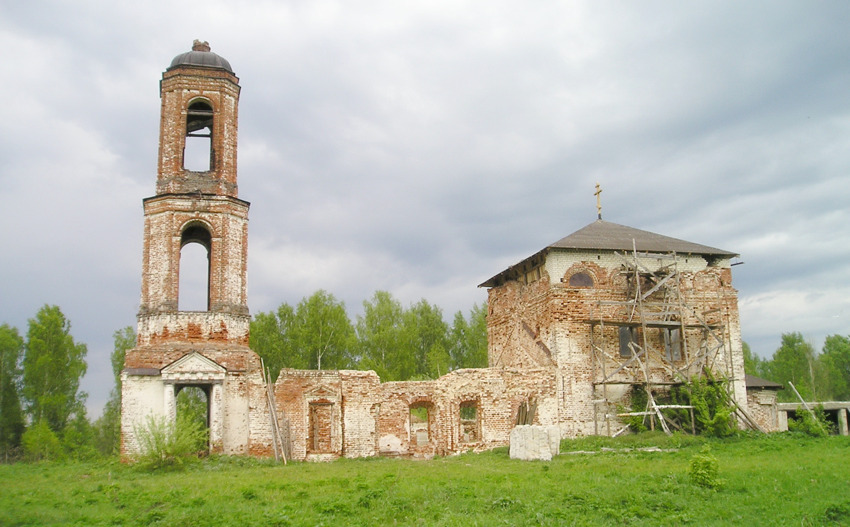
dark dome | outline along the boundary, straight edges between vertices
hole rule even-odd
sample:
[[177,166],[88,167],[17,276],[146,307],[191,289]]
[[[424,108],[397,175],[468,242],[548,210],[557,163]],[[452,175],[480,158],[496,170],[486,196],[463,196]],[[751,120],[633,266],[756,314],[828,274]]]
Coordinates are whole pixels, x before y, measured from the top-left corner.
[[191,51],[180,54],[173,59],[168,69],[170,70],[180,66],[189,66],[202,67],[216,69],[222,69],[233,74],[233,71],[228,61],[222,57],[210,51],[209,43],[195,40]]

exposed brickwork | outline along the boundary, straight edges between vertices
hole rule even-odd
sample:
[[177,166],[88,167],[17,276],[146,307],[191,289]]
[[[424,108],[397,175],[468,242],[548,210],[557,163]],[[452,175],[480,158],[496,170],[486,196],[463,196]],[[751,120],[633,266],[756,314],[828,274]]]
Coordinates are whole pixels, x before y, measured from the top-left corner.
[[777,391],[774,389],[749,389],[747,392],[747,399],[749,412],[754,421],[766,431],[776,431],[780,430],[777,403]]
[[[247,302],[247,228],[249,204],[237,198],[236,150],[237,136],[238,79],[228,70],[197,66],[188,62],[163,73],[159,164],[155,196],[144,200],[143,269],[137,347],[126,354],[122,398],[122,452],[129,457],[138,450],[137,429],[149,415],[174,419],[176,394],[182,386],[201,386],[208,395],[211,452],[263,456],[272,455],[271,425],[260,359],[248,346],[250,318]],[[180,252],[186,243],[201,243],[209,251],[208,310],[201,312],[178,312]],[[190,106],[200,101],[212,111],[202,117],[212,120],[210,170],[202,172],[186,171],[183,160],[187,134],[192,133]],[[209,52],[208,46],[196,46],[195,51]],[[192,367],[203,367],[210,371],[191,371]]]
[[[628,385],[645,382],[646,378],[662,387],[681,380],[682,376],[673,375],[671,366],[681,371],[685,378],[698,374],[705,367],[732,381],[735,398],[746,408],[746,399],[736,292],[731,285],[731,272],[726,261],[711,266],[704,258],[696,256],[678,257],[678,293],[682,316],[684,351],[680,360],[665,361],[665,329],[657,327],[637,328],[638,343],[650,350],[645,374],[640,360],[620,369],[625,360],[619,356],[619,326],[635,322],[634,292],[629,285],[630,276],[622,259],[609,250],[549,253],[538,271],[526,275],[522,280],[510,280],[489,290],[488,330],[490,365],[494,367],[552,367],[558,370],[561,381],[559,398],[561,432],[565,437],[607,432],[600,425],[612,407],[594,405],[593,401],[604,400],[627,403]],[[667,258],[662,262],[660,258],[642,257],[639,263],[643,269],[654,270],[673,263]],[[570,287],[570,277],[577,273],[585,273],[592,278],[592,287]],[[705,353],[704,360],[696,360],[706,341],[714,348],[723,341],[717,353]],[[647,305],[664,301],[660,290],[647,298]],[[706,338],[706,329],[702,322],[714,329],[708,332],[718,336]],[[598,384],[607,377],[608,385]]]
[[[157,187],[157,194],[197,192],[237,197],[237,169],[236,162],[239,85],[237,76],[223,70],[183,66],[164,73],[161,83],[161,109],[160,144]],[[199,99],[209,103],[215,113],[212,134],[213,159],[212,164],[213,174],[194,172],[183,169],[183,156],[186,144],[186,123],[189,105]]]
[[[388,456],[429,457],[469,450],[481,450],[507,445],[521,402],[537,402],[536,423],[552,425],[558,422],[555,372],[550,369],[513,370],[489,368],[459,370],[435,380],[381,383],[375,372],[283,370],[275,386],[278,414],[288,419],[292,441],[292,457],[299,460],[322,459],[341,456],[350,457]],[[464,435],[461,414],[461,405],[476,407],[479,437],[470,440]],[[427,408],[427,422],[418,427],[411,415],[411,408]],[[311,419],[311,409],[314,417],[319,407],[328,421],[320,424]],[[424,441],[417,441],[417,429]],[[316,450],[317,443],[328,447]]]

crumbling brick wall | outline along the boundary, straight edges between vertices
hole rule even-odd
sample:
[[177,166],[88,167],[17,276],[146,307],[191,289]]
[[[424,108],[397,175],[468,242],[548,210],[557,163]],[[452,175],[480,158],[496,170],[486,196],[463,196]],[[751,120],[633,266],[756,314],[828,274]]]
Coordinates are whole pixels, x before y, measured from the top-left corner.
[[[601,433],[600,421],[615,411],[614,404],[620,402],[627,405],[630,385],[648,382],[662,386],[683,381],[707,368],[718,376],[731,380],[734,397],[746,408],[742,353],[736,291],[731,287],[731,272],[726,261],[715,265],[698,256],[679,257],[676,261],[678,302],[682,304],[681,322],[686,329],[677,337],[683,344],[681,358],[664,357],[670,332],[659,324],[634,328],[636,342],[649,350],[648,368],[636,360],[622,368],[627,359],[620,357],[620,326],[635,324],[634,286],[622,258],[607,251],[550,253],[536,268],[488,290],[488,330],[490,365],[496,367],[552,367],[558,370],[559,423],[563,437]],[[659,269],[671,261],[644,257],[640,261],[641,269]],[[580,272],[589,277],[581,286],[571,285],[571,277]],[[705,360],[695,360],[707,343],[718,351],[705,354]],[[648,301],[663,302],[663,289],[649,296]],[[593,404],[601,399],[612,401],[608,406]],[[672,367],[685,371],[682,375],[674,374]],[[644,292],[650,290],[651,284],[644,284]],[[605,378],[608,384],[599,384]]]
[[[293,458],[322,460],[341,456],[350,457],[387,456],[428,457],[470,450],[480,450],[507,445],[510,431],[516,423],[517,411],[521,403],[531,401],[536,404],[535,424],[557,424],[556,381],[553,369],[515,370],[489,368],[458,370],[436,380],[381,383],[375,372],[282,370],[274,388],[279,413],[289,421]],[[474,407],[475,423],[462,419],[461,406],[467,414]],[[422,408],[427,416],[418,423],[417,408]],[[315,421],[319,412],[331,421]],[[330,445],[325,449],[317,449],[316,445]],[[473,426],[475,432],[470,436],[469,431]]]
[[[182,386],[202,386],[207,388],[210,413],[211,451],[233,455],[272,456],[271,424],[259,357],[248,348],[231,348],[206,344],[176,343],[161,347],[145,346],[128,351],[122,376],[122,456],[131,457],[138,452],[139,445],[137,435],[146,422],[148,416],[174,418],[176,389]],[[218,375],[206,374],[202,371],[189,371],[170,374],[170,367],[193,355],[207,359],[217,366]]]
[[777,393],[776,389],[756,389],[747,389],[747,399],[750,417],[765,431],[771,432],[780,431],[777,404]]

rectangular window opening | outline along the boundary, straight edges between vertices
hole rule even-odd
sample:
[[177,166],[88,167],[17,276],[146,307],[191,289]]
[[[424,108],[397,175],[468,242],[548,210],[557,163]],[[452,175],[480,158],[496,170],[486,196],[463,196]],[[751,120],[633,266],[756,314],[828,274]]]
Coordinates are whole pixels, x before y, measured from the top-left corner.
[[683,352],[681,333],[681,328],[672,328],[663,330],[663,334],[665,350],[665,357],[669,360],[674,361],[678,361],[682,360]]
[[410,435],[412,445],[419,447],[428,445],[430,442],[430,409],[425,405],[410,406]]
[[477,403],[475,401],[461,402],[459,414],[460,420],[459,442],[464,443],[474,443],[479,441],[480,431],[479,424]]
[[637,327],[620,326],[619,329],[619,355],[622,357],[631,357],[633,354],[633,347],[637,345],[638,341],[637,336]]
[[315,402],[309,404],[309,422],[308,451],[315,453],[328,453],[332,451],[331,435],[333,403],[327,402]]

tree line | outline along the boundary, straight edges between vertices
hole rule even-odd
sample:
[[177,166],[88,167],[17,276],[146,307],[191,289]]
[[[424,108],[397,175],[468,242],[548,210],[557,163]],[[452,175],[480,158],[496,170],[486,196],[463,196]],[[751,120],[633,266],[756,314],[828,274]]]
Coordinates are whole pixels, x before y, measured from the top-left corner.
[[[111,454],[116,452],[119,438],[120,404],[120,390],[114,389],[102,416],[91,424],[86,413],[85,402],[88,395],[79,388],[80,381],[87,369],[86,360],[87,346],[74,340],[70,332],[71,325],[58,306],[44,305],[29,322],[24,336],[16,328],[4,323],[0,327],[0,460],[5,461],[19,457],[23,453],[33,459],[54,459],[67,456],[79,458],[89,458],[101,453]],[[131,348],[136,342],[131,327],[115,333],[116,347]],[[123,366],[123,350],[119,362],[113,353],[113,368],[117,379]]]
[[748,345],[744,343],[744,357],[746,373],[782,384],[786,389],[778,391],[778,401],[797,402],[797,398],[788,382],[792,383],[806,401],[850,400],[850,336],[831,335],[826,338],[820,354],[816,352],[813,345],[805,340],[800,332],[782,334],[781,344],[770,358],[763,359],[753,354]]
[[466,318],[460,310],[455,314],[451,326],[444,321],[442,310],[423,299],[406,308],[387,291],[376,291],[370,300],[363,301],[363,312],[352,322],[343,303],[324,290],[320,290],[293,306],[283,302],[275,311],[257,314],[250,325],[250,345],[263,359],[274,380],[281,368],[330,370],[347,369],[374,370],[383,381],[394,381],[436,378],[456,369],[487,367],[486,307],[475,305]]

